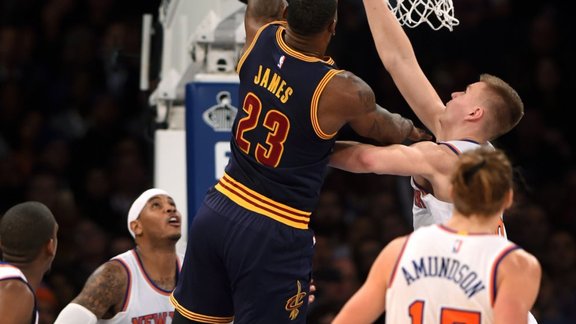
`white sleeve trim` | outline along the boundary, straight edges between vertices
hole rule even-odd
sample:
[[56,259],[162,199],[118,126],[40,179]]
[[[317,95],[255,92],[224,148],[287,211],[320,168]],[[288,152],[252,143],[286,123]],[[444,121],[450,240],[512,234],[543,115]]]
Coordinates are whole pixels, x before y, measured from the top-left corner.
[[60,313],[57,318],[54,324],[76,324],[80,323],[87,324],[96,324],[98,319],[92,312],[83,306],[75,303],[69,303]]

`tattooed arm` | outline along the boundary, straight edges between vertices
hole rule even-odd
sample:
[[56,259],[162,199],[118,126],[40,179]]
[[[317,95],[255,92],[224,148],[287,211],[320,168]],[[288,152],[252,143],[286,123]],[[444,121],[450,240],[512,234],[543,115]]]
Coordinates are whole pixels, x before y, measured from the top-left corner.
[[106,319],[112,317],[121,311],[126,293],[128,281],[128,275],[126,270],[118,261],[109,261],[100,266],[88,279],[80,294],[61,312],[55,323],[61,324],[73,323],[68,319],[75,318],[70,314],[65,313],[72,311],[68,306],[75,304],[81,306],[82,311],[89,311],[98,319]]
[[415,140],[430,139],[428,135],[414,126],[411,120],[405,118],[398,114],[391,112],[376,104],[373,90],[361,79],[349,71],[343,71],[333,77],[327,85],[319,100],[318,117],[322,131],[327,134],[332,134],[338,131],[347,122],[358,135],[375,140],[381,144],[401,143],[407,139]]

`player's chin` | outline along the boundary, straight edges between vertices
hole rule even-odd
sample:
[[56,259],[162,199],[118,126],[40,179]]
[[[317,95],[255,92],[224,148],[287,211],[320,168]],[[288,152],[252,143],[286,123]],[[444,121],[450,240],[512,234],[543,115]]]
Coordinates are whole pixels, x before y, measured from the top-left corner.
[[169,239],[173,241],[177,242],[181,237],[182,236],[180,232],[176,233],[174,233],[168,236]]

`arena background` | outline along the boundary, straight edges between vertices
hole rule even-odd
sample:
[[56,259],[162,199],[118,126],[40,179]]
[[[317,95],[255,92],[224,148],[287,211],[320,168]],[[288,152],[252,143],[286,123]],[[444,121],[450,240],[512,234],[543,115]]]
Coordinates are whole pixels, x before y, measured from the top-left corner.
[[[159,127],[154,118],[155,111],[148,104],[149,92],[138,90],[142,13],[158,14],[159,1],[67,0],[0,0],[0,212],[23,200],[38,200],[52,208],[61,227],[59,250],[52,271],[45,277],[45,285],[38,292],[43,323],[51,323],[60,309],[76,295],[90,273],[110,257],[131,247],[132,243],[125,228],[126,212],[137,195],[154,184],[154,130]],[[421,65],[443,98],[448,99],[451,91],[462,89],[484,72],[495,74],[508,81],[518,90],[526,105],[526,115],[517,128],[494,144],[508,151],[518,171],[517,203],[506,217],[510,238],[538,257],[544,269],[541,291],[534,312],[540,323],[576,323],[576,200],[575,133],[570,131],[576,90],[576,36],[570,1],[554,0],[453,0],[460,25],[451,32],[444,30],[435,32],[424,26],[408,31]],[[409,208],[410,193],[405,178],[349,174],[332,170],[328,176],[319,207],[311,219],[318,241],[314,266],[318,297],[309,314],[309,323],[326,323],[362,282],[370,264],[381,248],[393,238],[410,231]],[[415,118],[397,91],[377,57],[365,18],[361,0],[340,0],[337,34],[329,50],[340,67],[352,71],[367,81],[375,90],[378,102],[389,109]]]

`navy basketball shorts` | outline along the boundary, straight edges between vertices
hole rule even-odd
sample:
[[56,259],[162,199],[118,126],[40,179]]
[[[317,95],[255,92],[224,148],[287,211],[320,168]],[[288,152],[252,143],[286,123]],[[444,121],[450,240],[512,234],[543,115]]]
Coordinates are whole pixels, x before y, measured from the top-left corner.
[[174,323],[228,323],[233,320],[235,324],[306,323],[306,317],[312,266],[313,244],[313,234],[311,230],[296,229],[265,216],[252,212],[238,205],[216,190],[211,189],[193,220],[191,225],[185,258],[178,284],[171,299],[181,317],[189,320]]

